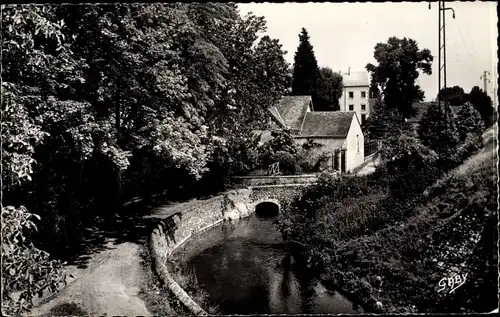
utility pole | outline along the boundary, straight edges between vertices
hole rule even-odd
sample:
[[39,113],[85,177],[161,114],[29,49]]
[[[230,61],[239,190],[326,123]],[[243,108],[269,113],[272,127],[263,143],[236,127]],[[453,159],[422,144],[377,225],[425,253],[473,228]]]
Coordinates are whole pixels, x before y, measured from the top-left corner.
[[482,76],[479,78],[484,80],[483,85],[484,88],[483,89],[486,94],[488,93],[487,86],[487,82],[491,82],[490,79],[487,78],[488,75],[490,75],[489,71],[484,71]]
[[[448,109],[447,104],[448,98],[447,93],[446,58],[446,31],[445,16],[446,10],[452,10],[453,14],[453,19],[455,19],[455,13],[453,9],[445,6],[445,1],[438,1],[438,45],[439,49],[438,54],[438,106],[441,112],[441,96],[439,96],[441,90],[443,90],[444,108],[444,124],[446,128],[448,114]],[[431,2],[429,2],[429,11],[431,8]],[[441,79],[443,79],[443,86],[441,83]]]

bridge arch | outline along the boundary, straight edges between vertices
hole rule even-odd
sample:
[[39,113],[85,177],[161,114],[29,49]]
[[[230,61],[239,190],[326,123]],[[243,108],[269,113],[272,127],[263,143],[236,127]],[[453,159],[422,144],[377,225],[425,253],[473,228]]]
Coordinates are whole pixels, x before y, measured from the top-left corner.
[[259,217],[264,218],[278,216],[281,210],[281,205],[278,199],[263,199],[254,203],[254,211],[256,216]]

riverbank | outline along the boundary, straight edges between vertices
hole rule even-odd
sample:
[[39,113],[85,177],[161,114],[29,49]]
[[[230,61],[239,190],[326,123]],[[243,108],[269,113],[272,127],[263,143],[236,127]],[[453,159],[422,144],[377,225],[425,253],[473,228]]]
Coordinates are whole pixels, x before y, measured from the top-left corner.
[[[484,136],[484,147],[460,165],[438,178],[411,199],[396,196],[390,193],[376,192],[366,178],[359,178],[353,185],[346,180],[340,183],[326,181],[301,202],[304,208],[311,207],[307,216],[297,212],[282,221],[284,229],[303,246],[302,253],[307,262],[327,285],[351,294],[367,306],[384,313],[440,313],[489,312],[498,306],[497,287],[498,274],[497,187],[496,158],[493,151],[497,144],[489,130]],[[395,182],[401,188],[413,184],[414,179],[409,177]],[[310,199],[312,195],[321,196],[323,200]],[[374,180],[382,183],[382,178]]]

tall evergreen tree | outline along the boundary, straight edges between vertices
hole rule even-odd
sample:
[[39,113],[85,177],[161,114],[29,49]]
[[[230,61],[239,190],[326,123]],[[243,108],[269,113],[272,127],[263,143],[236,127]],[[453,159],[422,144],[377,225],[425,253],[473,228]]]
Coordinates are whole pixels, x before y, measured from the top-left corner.
[[311,95],[313,99],[313,104],[317,97],[317,88],[319,76],[319,70],[317,61],[311,44],[309,40],[310,38],[306,29],[302,27],[302,31],[299,35],[299,45],[295,54],[292,85],[292,95]]

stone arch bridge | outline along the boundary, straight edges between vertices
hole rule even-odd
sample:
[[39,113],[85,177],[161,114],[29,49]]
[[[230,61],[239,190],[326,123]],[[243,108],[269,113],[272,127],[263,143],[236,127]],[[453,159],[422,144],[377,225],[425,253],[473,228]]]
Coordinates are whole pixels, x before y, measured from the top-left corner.
[[259,205],[266,203],[276,204],[280,213],[283,207],[283,206],[293,201],[301,196],[305,188],[312,184],[305,184],[268,185],[255,186],[229,191],[224,194],[225,199],[224,218],[227,219],[234,219],[246,216],[255,212]]

